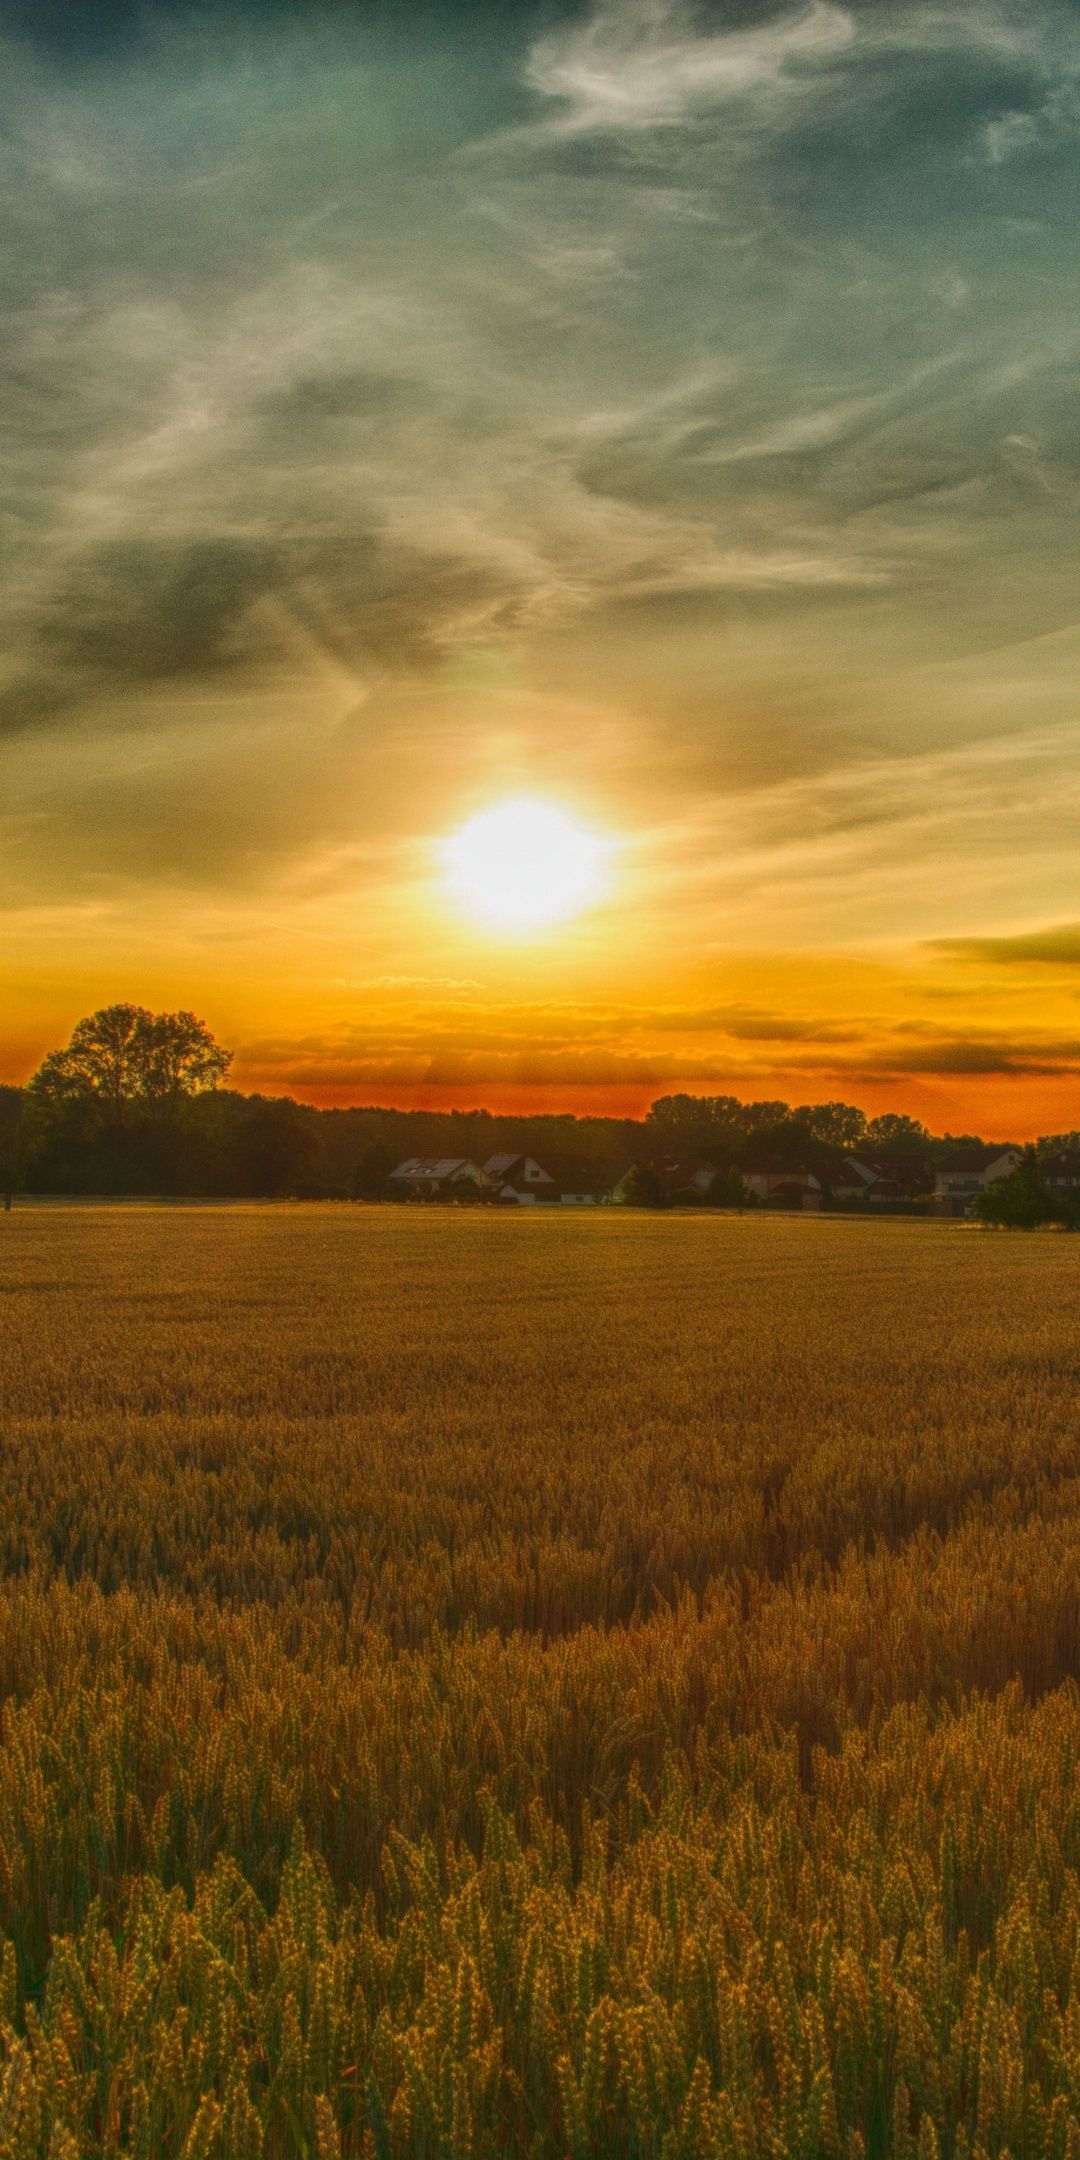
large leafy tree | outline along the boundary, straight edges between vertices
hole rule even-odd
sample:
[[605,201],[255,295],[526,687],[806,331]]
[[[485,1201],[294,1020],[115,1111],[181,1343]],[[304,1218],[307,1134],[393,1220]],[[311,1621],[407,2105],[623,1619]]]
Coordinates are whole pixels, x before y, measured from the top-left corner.
[[49,1054],[30,1083],[30,1094],[39,1105],[60,1108],[70,1105],[97,1106],[111,1125],[123,1124],[128,1107],[137,1103],[171,1105],[218,1085],[228,1072],[232,1054],[217,1044],[206,1024],[189,1012],[155,1014],[143,1007],[123,1002],[103,1008],[78,1021],[67,1047]]
[[713,1161],[730,1161],[748,1135],[773,1131],[791,1117],[788,1104],[776,1100],[746,1104],[732,1095],[701,1097],[679,1094],[656,1099],[647,1113],[646,1126],[650,1136],[659,1138],[676,1153],[700,1154]]
[[224,1080],[232,1060],[232,1053],[219,1046],[206,1024],[188,1010],[153,1015],[145,1040],[143,1089],[149,1099],[173,1103],[181,1097],[195,1095],[218,1085]]
[[869,1126],[865,1113],[859,1108],[841,1101],[831,1100],[824,1103],[799,1107],[793,1114],[793,1123],[803,1126],[811,1137],[830,1147],[842,1148],[855,1146],[864,1139]]
[[680,1143],[684,1142],[688,1134],[737,1132],[742,1129],[744,1106],[735,1096],[701,1097],[680,1093],[657,1098],[649,1108],[646,1119],[647,1126],[665,1139]]

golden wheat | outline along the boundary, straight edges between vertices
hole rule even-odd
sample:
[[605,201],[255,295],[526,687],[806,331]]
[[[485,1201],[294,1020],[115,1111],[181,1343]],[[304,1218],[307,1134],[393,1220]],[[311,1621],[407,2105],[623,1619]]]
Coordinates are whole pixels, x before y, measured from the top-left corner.
[[16,1210],[0,1238],[0,2159],[142,2156],[587,2160],[874,2160],[1080,2160],[1080,1245],[931,1226],[696,1217],[515,1218],[370,1209]]

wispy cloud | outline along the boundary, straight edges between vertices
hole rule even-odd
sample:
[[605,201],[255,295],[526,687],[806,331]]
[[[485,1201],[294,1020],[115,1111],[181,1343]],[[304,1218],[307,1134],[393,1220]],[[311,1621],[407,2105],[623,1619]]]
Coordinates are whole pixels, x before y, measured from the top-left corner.
[[534,47],[527,74],[532,88],[561,108],[551,127],[564,134],[671,127],[750,95],[793,95],[806,86],[808,69],[825,64],[852,45],[856,32],[851,12],[822,0],[753,27],[706,32],[698,30],[694,11],[681,0],[604,0],[584,26],[547,37]]
[[708,903],[723,911],[732,934],[765,947],[800,941],[799,925],[812,920],[822,942],[842,945],[907,943],[950,918],[958,925],[950,951],[972,950],[959,928],[973,910],[1005,912],[1038,885],[1050,893],[1067,885],[1073,852],[1071,808],[1080,813],[1080,730],[1065,725],[898,756],[846,757],[829,769],[703,801],[652,836],[643,875],[689,909]]
[[551,137],[627,134],[677,128],[717,116],[751,128],[803,121],[813,100],[832,94],[880,101],[885,91],[874,70],[883,57],[897,70],[962,54],[995,68],[1015,86],[1015,103],[998,97],[996,111],[984,121],[986,150],[995,163],[1031,145],[1049,126],[1077,116],[1069,88],[1078,71],[1066,12],[1055,8],[1024,11],[1005,0],[986,0],[977,9],[947,0],[900,0],[885,10],[862,0],[792,0],[788,6],[726,23],[692,0],[597,0],[585,22],[551,31],[534,44],[527,73],[531,88],[556,108],[541,125]]
[[467,995],[484,987],[477,978],[396,974],[386,974],[363,978],[335,977],[335,987],[358,991],[382,991],[434,993],[456,996]]

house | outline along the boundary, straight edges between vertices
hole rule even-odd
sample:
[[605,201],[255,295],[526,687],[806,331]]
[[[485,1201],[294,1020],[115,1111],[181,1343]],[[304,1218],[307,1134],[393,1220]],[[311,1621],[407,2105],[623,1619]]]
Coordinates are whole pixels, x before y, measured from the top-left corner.
[[556,1182],[549,1172],[530,1155],[503,1153],[492,1155],[483,1166],[483,1174],[489,1185],[494,1198],[507,1204],[527,1205],[545,1201],[552,1202],[557,1198]]
[[491,1156],[482,1168],[492,1198],[506,1205],[534,1205],[591,1206],[596,1204],[600,1196],[595,1174],[587,1167],[575,1161],[560,1159],[548,1167],[528,1155],[503,1153]]
[[822,1183],[826,1186],[832,1199],[842,1205],[861,1202],[868,1198],[877,1180],[877,1175],[872,1166],[859,1157],[845,1155],[822,1167],[819,1172]]
[[861,1196],[868,1205],[882,1205],[909,1204],[928,1199],[934,1189],[934,1171],[928,1160],[905,1151],[873,1151],[861,1149],[854,1161],[868,1180]]
[[605,1197],[604,1182],[596,1167],[576,1156],[557,1154],[546,1157],[546,1165],[552,1176],[555,1190],[551,1197],[561,1206],[595,1206]]
[[867,1204],[873,1206],[928,1204],[933,1192],[933,1173],[923,1179],[916,1170],[904,1170],[892,1175],[882,1175],[876,1178],[866,1193]]
[[861,1151],[857,1154],[819,1152],[809,1160],[785,1162],[765,1150],[748,1155],[742,1168],[745,1191],[767,1205],[799,1208],[885,1206],[928,1198],[933,1186],[933,1175],[928,1164],[908,1157],[898,1158]]
[[562,1207],[583,1206],[590,1207],[599,1204],[604,1196],[598,1188],[592,1174],[586,1170],[566,1172],[567,1182],[559,1187],[558,1202]]
[[1022,1157],[1019,1149],[1010,1146],[991,1155],[978,1146],[958,1148],[945,1164],[938,1167],[935,1174],[933,1207],[936,1214],[957,1218],[969,1217],[974,1213],[976,1202],[989,1185],[1011,1174],[1020,1164]]
[[425,1200],[481,1197],[487,1189],[484,1173],[476,1164],[465,1158],[410,1158],[399,1165],[388,1177],[387,1190],[393,1197]]
[[701,1202],[708,1197],[717,1174],[714,1166],[700,1161],[668,1161],[652,1165],[665,1200],[672,1204]]
[[1041,1157],[1039,1163],[1040,1172],[1046,1184],[1056,1191],[1074,1193],[1080,1191],[1080,1150],[1068,1150]]
[[610,1198],[620,1202],[635,1182],[642,1179],[655,1188],[659,1204],[672,1205],[701,1203],[707,1198],[717,1174],[713,1165],[696,1160],[678,1160],[667,1157],[639,1157],[630,1164],[611,1189]]
[[761,1203],[778,1207],[816,1210],[822,1207],[824,1179],[806,1162],[784,1161],[769,1148],[749,1151],[742,1164],[743,1185],[747,1195]]
[[823,1206],[824,1193],[820,1182],[812,1172],[797,1172],[791,1175],[766,1173],[770,1180],[769,1188],[764,1196],[765,1204],[778,1209],[806,1211],[819,1211]]

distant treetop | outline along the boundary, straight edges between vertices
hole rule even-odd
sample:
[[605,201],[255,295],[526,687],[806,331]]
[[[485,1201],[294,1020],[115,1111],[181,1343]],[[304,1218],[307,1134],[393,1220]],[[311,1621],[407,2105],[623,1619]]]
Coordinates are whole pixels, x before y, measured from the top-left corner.
[[864,1138],[869,1146],[893,1149],[923,1147],[931,1138],[929,1131],[920,1121],[907,1115],[895,1113],[883,1113],[866,1123]]
[[123,1003],[102,1008],[77,1023],[67,1047],[49,1054],[30,1083],[30,1095],[48,1107],[79,1102],[100,1104],[114,1119],[120,1117],[126,1104],[140,1102],[167,1105],[217,1086],[228,1072],[233,1054],[219,1046],[206,1024],[189,1011],[156,1014],[138,1005]]

